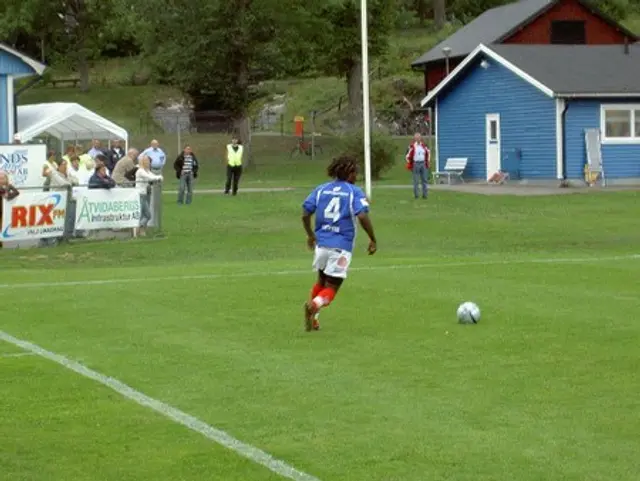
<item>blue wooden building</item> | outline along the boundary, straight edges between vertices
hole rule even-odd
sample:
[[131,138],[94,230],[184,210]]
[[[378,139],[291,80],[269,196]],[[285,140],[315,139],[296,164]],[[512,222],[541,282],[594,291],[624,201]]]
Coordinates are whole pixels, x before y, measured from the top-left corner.
[[569,45],[480,45],[422,100],[422,106],[432,106],[435,110],[437,170],[442,172],[447,158],[468,158],[465,178],[486,179],[500,169],[527,180],[564,179],[582,179],[586,160],[585,133],[587,129],[600,129],[600,155],[608,179],[640,179],[640,44],[599,46]]
[[0,43],[0,144],[9,143],[13,140],[13,135],[15,131],[14,86],[14,80],[25,77],[36,75],[41,76],[46,67],[42,64],[15,50],[5,45]]

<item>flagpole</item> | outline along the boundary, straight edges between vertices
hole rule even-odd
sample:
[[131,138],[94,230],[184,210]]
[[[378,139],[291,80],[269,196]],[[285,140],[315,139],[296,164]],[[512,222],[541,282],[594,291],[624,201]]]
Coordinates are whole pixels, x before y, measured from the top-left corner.
[[367,0],[361,0],[361,44],[362,80],[363,102],[364,155],[365,173],[365,192],[368,199],[371,200],[372,189],[371,180],[371,139],[370,116],[369,74],[368,41],[368,27]]

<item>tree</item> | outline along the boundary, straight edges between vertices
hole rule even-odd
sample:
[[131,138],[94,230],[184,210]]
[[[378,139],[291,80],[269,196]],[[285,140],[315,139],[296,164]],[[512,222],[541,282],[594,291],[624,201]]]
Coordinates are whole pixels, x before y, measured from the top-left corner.
[[446,5],[445,0],[433,0],[434,23],[437,30],[441,29],[445,26],[446,20]]
[[[325,0],[318,17],[322,19],[323,25],[320,31],[322,35],[320,45],[317,52],[320,67],[327,74],[345,77],[347,85],[348,103],[353,116],[362,110],[361,84],[362,80],[361,62],[360,3],[355,0]],[[392,0],[368,0],[368,14],[369,54],[373,57],[383,54],[388,46],[388,39],[392,29],[396,10],[396,2]]]
[[105,25],[112,16],[113,10],[113,3],[109,0],[60,0],[59,13],[68,42],[67,47],[67,52],[74,57],[80,78],[80,90],[84,92],[89,91],[89,72],[90,62],[101,50],[104,45],[106,38],[105,34],[106,30]]
[[[53,40],[59,33],[61,25],[60,20],[56,13],[57,0],[3,0],[0,4],[0,40],[15,46],[17,40],[23,35],[36,39],[38,44],[38,56],[43,63],[47,58],[47,44],[49,39]],[[36,52],[30,52],[34,57]]]
[[426,22],[428,14],[430,10],[429,1],[427,0],[414,0],[414,9],[422,25]]
[[113,0],[3,0],[0,10],[0,26],[4,31],[23,32],[38,37],[41,42],[41,56],[43,60],[47,57],[45,50],[45,38],[54,38],[57,53],[72,58],[80,76],[80,89],[86,92],[89,88],[89,61],[100,52],[113,17]]
[[249,123],[247,112],[252,99],[251,85],[261,79],[282,76],[300,69],[295,60],[302,59],[302,66],[309,62],[304,55],[305,38],[303,34],[305,22],[313,22],[313,18],[306,8],[304,0],[175,0],[171,2],[164,0],[150,0],[139,4],[142,18],[146,18],[144,51],[150,60],[156,75],[161,80],[176,86],[198,103],[230,112],[240,139],[249,145]]

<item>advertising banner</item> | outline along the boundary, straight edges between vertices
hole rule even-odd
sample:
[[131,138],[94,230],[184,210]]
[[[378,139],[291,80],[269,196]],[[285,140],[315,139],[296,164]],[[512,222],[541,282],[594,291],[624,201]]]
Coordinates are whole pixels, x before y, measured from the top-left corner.
[[42,169],[47,159],[47,147],[43,144],[35,144],[31,145],[21,144],[14,144],[10,145],[0,145],[0,170],[7,172],[11,182],[16,188],[25,187],[37,187],[43,185]]
[[3,214],[0,239],[4,241],[12,241],[27,240],[57,237],[62,237],[64,232],[66,208],[67,204],[67,192],[38,192],[22,191],[19,196],[10,201],[3,199]]
[[118,229],[132,228],[139,226],[141,210],[138,189],[128,188],[115,188],[110,190],[102,189],[88,189],[77,193],[76,217],[75,230]]

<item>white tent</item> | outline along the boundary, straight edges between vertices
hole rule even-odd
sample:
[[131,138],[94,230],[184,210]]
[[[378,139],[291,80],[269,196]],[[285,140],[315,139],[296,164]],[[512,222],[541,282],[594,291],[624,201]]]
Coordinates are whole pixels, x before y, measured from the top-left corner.
[[17,110],[18,122],[18,132],[21,142],[26,143],[41,134],[48,134],[60,140],[60,142],[93,139],[109,140],[122,139],[128,146],[128,134],[125,129],[102,117],[77,103],[45,103],[19,106]]

